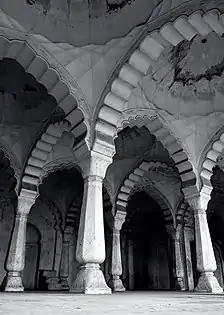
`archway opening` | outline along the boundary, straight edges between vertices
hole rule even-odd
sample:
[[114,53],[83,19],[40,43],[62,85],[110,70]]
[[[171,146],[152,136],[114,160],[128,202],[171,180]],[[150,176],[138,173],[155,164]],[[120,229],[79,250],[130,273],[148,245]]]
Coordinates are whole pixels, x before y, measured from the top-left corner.
[[127,217],[122,229],[122,238],[126,238],[126,243],[123,252],[123,263],[126,274],[123,274],[124,282],[129,290],[169,290],[172,288],[174,281],[172,274],[173,265],[172,264],[172,242],[167,232],[165,219],[162,211],[159,205],[144,191],[141,191],[134,194],[129,200],[127,208]]
[[[38,269],[37,273],[38,279],[33,286],[30,285],[26,287],[26,279],[24,279],[24,287],[30,289],[35,289],[53,291],[68,290],[71,282],[76,273],[75,249],[76,241],[83,191],[83,180],[79,171],[74,167],[70,169],[59,170],[50,174],[39,187],[40,195],[36,202],[31,209],[28,218],[28,223],[40,230],[39,245],[40,256],[36,255],[37,261],[36,265]],[[34,262],[30,263],[29,253],[34,246],[27,243],[26,250],[26,255],[28,262],[34,270]],[[29,240],[29,233],[26,238]],[[30,229],[26,230],[28,234]],[[26,273],[26,265],[25,270]]]

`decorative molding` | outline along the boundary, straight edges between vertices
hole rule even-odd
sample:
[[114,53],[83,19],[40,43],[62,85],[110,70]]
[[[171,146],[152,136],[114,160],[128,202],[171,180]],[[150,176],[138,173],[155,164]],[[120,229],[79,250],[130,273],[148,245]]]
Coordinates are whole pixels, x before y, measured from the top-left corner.
[[158,172],[159,169],[162,169],[169,173],[173,176],[177,175],[174,169],[165,163],[161,162],[154,162],[152,161],[148,162],[144,161],[127,176],[120,188],[117,195],[116,202],[116,207],[118,210],[121,206],[124,209],[126,209],[128,201],[131,196],[138,191],[143,191],[150,192],[149,194],[158,204],[162,210],[166,221],[175,221],[175,217],[171,206],[165,196],[153,186],[150,180],[144,178],[145,173],[151,170]]
[[224,150],[224,135],[223,128],[221,128],[221,130],[216,134],[214,136],[207,146],[201,158],[201,168],[200,175],[202,184],[201,191],[210,195],[210,194],[212,190],[211,178],[213,173],[213,169],[217,164],[219,156],[220,157]]
[[70,158],[62,159],[55,160],[45,165],[42,170],[40,177],[39,176],[38,186],[40,186],[47,177],[53,173],[57,172],[58,171],[69,170],[75,168],[79,170],[77,164],[77,162],[74,156],[74,159]]

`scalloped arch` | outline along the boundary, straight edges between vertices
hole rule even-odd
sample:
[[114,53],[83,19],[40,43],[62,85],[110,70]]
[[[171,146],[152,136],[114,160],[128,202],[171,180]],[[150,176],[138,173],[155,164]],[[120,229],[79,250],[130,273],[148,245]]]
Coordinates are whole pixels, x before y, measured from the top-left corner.
[[213,137],[209,142],[204,151],[202,155],[201,161],[200,164],[200,176],[202,184],[201,191],[205,193],[210,195],[210,194],[212,190],[212,185],[210,180],[213,173],[212,169],[216,166],[217,162],[217,159],[224,149],[224,127],[222,127]]
[[[155,30],[145,36],[135,51],[131,55],[127,62],[123,64],[117,76],[113,81],[109,93],[107,93],[104,99],[104,103],[100,109],[95,127],[95,141],[93,147],[98,148],[102,143],[107,141],[102,139],[102,134],[107,136],[107,138],[113,139],[117,132],[118,128],[118,124],[132,92],[138,85],[141,80],[147,73],[151,66],[160,56],[166,47],[173,46],[177,46],[181,41],[185,40],[190,41],[196,36],[205,36],[214,31],[221,37],[224,33],[224,14],[220,14],[219,10],[213,9],[205,13],[201,11],[197,11],[188,16],[184,15],[179,16],[173,23],[169,22],[162,26],[159,30]],[[186,154],[181,146],[173,136],[180,149],[178,152],[179,166],[184,175],[183,183],[187,181],[196,181],[196,177],[193,171],[193,168]],[[171,136],[158,117],[157,119],[161,126],[161,133],[166,134],[161,138],[165,141]],[[170,153],[170,142],[165,146]],[[179,157],[182,153],[183,159]],[[195,183],[190,184],[195,186]],[[196,186],[194,188],[198,190]]]
[[171,134],[170,130],[165,126],[161,122],[159,118],[149,114],[150,110],[142,110],[140,114],[134,115],[131,113],[123,114],[118,124],[118,132],[128,126],[131,128],[135,126],[140,127],[145,126],[150,132],[150,133],[156,137],[157,141],[161,142],[163,146],[168,152],[170,156],[173,160],[176,168],[178,169],[179,173],[182,183],[183,188],[196,184],[196,177],[193,168],[192,164],[189,159],[187,154],[181,145],[177,140],[175,136]]
[[[158,162],[146,162],[144,161],[128,175],[118,191],[116,201],[116,206],[119,208],[126,209],[127,204],[130,197],[132,195],[135,188],[139,184],[140,184],[145,173],[150,169],[154,169],[159,166],[164,166],[172,171],[174,171],[172,167],[168,167],[166,163]],[[158,204],[162,210],[166,221],[168,226],[172,221],[172,223],[176,221],[174,210],[165,196],[155,187],[151,186],[150,189],[150,195]]]
[[152,64],[158,59],[167,46],[177,46],[181,41],[185,40],[190,41],[196,36],[205,36],[214,31],[222,37],[224,33],[224,15],[217,10],[213,9],[204,14],[202,11],[197,11],[189,16],[183,15],[179,16],[173,23],[169,22],[162,26],[159,30],[155,30],[146,35],[140,43],[137,49],[133,52],[128,61],[121,68],[115,80],[112,81],[110,92],[106,94],[103,105],[100,109],[98,115],[98,120],[96,126],[96,131],[101,130],[103,122],[108,124],[111,133],[115,133],[119,119],[125,107],[124,106],[129,100],[129,98],[134,88],[138,86],[139,82],[147,73]]
[[24,69],[28,73],[32,75],[36,80],[47,88],[49,94],[55,98],[58,106],[62,109],[65,114],[66,123],[58,124],[52,124],[42,133],[40,138],[35,145],[27,159],[27,164],[18,191],[21,190],[19,194],[31,194],[32,198],[36,198],[37,195],[38,179],[42,169],[47,159],[48,154],[56,144],[62,135],[64,131],[69,131],[74,135],[75,139],[74,150],[78,149],[80,146],[84,145],[85,149],[89,149],[85,140],[87,132],[87,126],[86,126],[82,109],[78,107],[78,102],[70,87],[69,83],[64,81],[57,70],[47,62],[43,56],[39,56],[33,48],[25,40],[15,39],[9,39],[4,36],[0,35],[0,59],[7,58],[15,59]]
[[43,170],[39,177],[37,185],[40,186],[47,177],[56,172],[66,170],[76,169],[80,174],[82,177],[82,173],[81,170],[78,165],[77,165],[75,160],[67,159],[59,159],[61,160],[57,160],[45,165]]

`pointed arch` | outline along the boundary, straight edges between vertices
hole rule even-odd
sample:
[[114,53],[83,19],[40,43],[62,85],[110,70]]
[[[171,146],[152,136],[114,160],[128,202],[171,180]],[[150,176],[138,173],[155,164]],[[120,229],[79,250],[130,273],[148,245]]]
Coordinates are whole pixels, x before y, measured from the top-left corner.
[[211,177],[213,173],[213,169],[217,164],[217,159],[224,149],[224,128],[222,127],[212,138],[209,142],[201,156],[201,160],[199,164],[199,172],[201,180],[201,191],[205,193],[210,195],[210,194],[212,190]]
[[85,150],[89,150],[85,139],[87,132],[83,111],[79,106],[77,99],[69,83],[60,75],[55,66],[49,64],[48,58],[45,58],[43,51],[41,55],[37,54],[35,47],[35,43],[32,44],[23,38],[21,39],[11,39],[0,33],[0,59],[9,58],[15,60],[23,67],[24,71],[32,76],[47,89],[48,94],[52,96],[56,101],[59,108],[64,112],[65,116],[64,122],[48,125],[44,131],[40,134],[39,139],[35,144],[27,157],[27,160],[18,190],[20,194],[30,194],[31,198],[37,198],[39,176],[47,160],[48,155],[60,139],[64,131],[70,131],[74,136],[74,151],[81,147]]
[[[121,120],[122,114],[127,107],[131,93],[138,85],[141,80],[146,74],[155,61],[157,61],[166,47],[174,47],[184,40],[188,41],[192,40],[196,35],[205,36],[214,31],[221,37],[224,33],[224,19],[222,14],[217,10],[214,9],[207,12],[197,11],[188,16],[186,15],[181,15],[172,22],[168,22],[157,30],[155,30],[145,35],[129,58],[127,62],[122,65],[115,79],[113,79],[110,90],[106,95],[104,99],[103,104],[99,110],[95,127],[95,141],[93,146],[96,150],[106,144],[112,147],[114,138],[119,130],[119,123]],[[161,139],[164,145],[176,161],[176,165],[180,172],[184,188],[192,187],[190,192],[198,192],[197,180],[192,163],[183,148],[174,135],[172,135],[161,119],[157,116],[152,120],[151,127],[151,132]],[[189,194],[189,189],[184,192]]]
[[[142,180],[144,176],[150,169],[155,170],[160,167],[164,167],[168,170],[174,173],[173,168],[168,166],[166,163],[156,162],[151,161],[151,162],[144,161],[127,176],[123,183],[120,187],[117,193],[116,204],[117,209],[121,208],[126,209],[129,199],[134,192],[139,189],[138,185],[140,185],[140,189],[144,188],[144,184],[141,185]],[[165,220],[168,226],[171,222],[175,224],[176,219],[175,215],[174,210],[170,203],[163,193],[158,190],[157,188],[152,185],[150,185],[149,189],[147,188],[151,197],[155,200],[162,210],[164,215]]]

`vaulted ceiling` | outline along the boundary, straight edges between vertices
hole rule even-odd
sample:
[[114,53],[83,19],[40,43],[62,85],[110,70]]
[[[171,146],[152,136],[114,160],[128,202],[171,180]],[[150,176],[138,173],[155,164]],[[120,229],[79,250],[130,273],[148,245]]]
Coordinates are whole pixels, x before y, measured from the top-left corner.
[[[162,8],[156,10],[164,13],[174,6],[186,2],[186,0],[173,1],[169,0],[164,1],[160,0],[155,0],[151,1],[145,0],[54,0],[13,0],[15,1],[1,0],[1,7],[5,12],[15,18],[27,31],[43,35],[54,42],[66,42],[76,46],[83,46],[91,43],[96,44],[103,44],[114,38],[121,37],[127,35],[132,29],[138,25],[144,24],[149,18],[156,7],[163,2],[165,2]],[[155,15],[159,13],[155,12]]]
[[[31,49],[21,49],[27,59],[27,72],[12,60],[6,59],[1,62],[3,76],[0,80],[0,103],[2,107],[1,116],[0,137],[18,153],[20,168],[31,147],[53,114],[58,102],[47,93],[47,87],[40,83],[29,73],[37,66],[29,51],[44,55],[50,65],[54,64],[68,83],[69,87],[76,97],[82,111],[70,111],[71,104],[65,102],[66,116],[71,124],[69,131],[76,135],[84,135],[83,127],[77,127],[76,119],[80,122],[84,120],[88,127],[88,140],[92,145],[95,134],[96,119],[102,119],[105,130],[107,113],[116,132],[118,126],[109,109],[119,118],[131,113],[136,116],[140,110],[148,110],[148,116],[158,116],[170,132],[169,136],[175,135],[178,143],[183,143],[193,165],[197,168],[200,158],[207,143],[223,124],[223,59],[222,55],[223,39],[223,19],[221,14],[224,8],[223,1],[172,0],[154,1],[139,0],[131,1],[122,0],[94,1],[90,2],[85,1],[33,0],[2,0],[0,7],[0,52],[2,56],[19,53],[16,44],[26,41]],[[129,134],[123,137],[121,133],[115,142],[117,151],[113,162],[122,169],[134,167],[143,154],[145,159],[147,154],[142,152],[142,148],[152,148],[151,141],[157,153],[161,151],[169,164],[169,156],[159,143],[155,144],[152,136],[140,135],[144,144],[140,143]],[[205,29],[198,31],[197,24],[193,30],[189,18],[182,18],[180,33],[176,33],[178,29],[177,24],[179,16],[185,14],[189,15],[201,7],[205,12],[217,6],[221,11],[207,15],[203,13],[199,18]],[[45,83],[50,85],[56,95],[64,93],[64,88],[53,87],[55,74],[53,69],[49,76],[44,74]],[[17,40],[11,47],[6,43],[5,36]],[[55,119],[63,119],[64,112],[59,110]],[[168,21],[174,23],[167,24],[171,31],[166,33],[164,26]],[[15,73],[11,68],[11,63],[15,65]],[[70,139],[69,146],[73,151]],[[139,55],[141,63],[137,63]],[[157,32],[151,33],[155,28]]]

